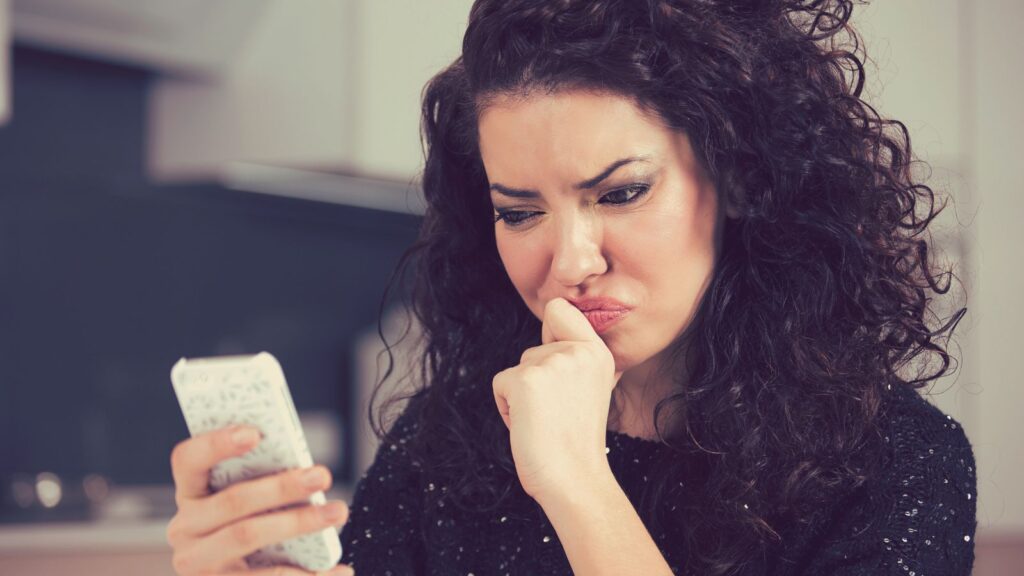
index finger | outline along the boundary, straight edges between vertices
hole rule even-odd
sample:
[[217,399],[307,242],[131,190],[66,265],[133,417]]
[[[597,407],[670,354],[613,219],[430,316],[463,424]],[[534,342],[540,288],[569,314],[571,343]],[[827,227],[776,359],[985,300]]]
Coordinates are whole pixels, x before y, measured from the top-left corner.
[[209,485],[209,474],[214,465],[225,459],[243,454],[253,447],[261,436],[259,430],[250,426],[240,425],[216,430],[184,440],[175,446],[171,455],[172,473],[176,487],[176,502],[185,499],[196,499],[210,494]]

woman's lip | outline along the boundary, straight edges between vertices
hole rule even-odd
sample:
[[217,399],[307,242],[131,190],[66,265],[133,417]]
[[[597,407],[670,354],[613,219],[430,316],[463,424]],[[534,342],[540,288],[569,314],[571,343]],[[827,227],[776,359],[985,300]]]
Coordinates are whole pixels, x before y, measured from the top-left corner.
[[582,312],[598,334],[604,333],[608,330],[623,317],[629,313],[629,309],[621,309],[617,310],[593,310]]
[[575,307],[584,312],[594,310],[627,310],[631,308],[617,299],[605,296],[594,296],[590,297],[577,299],[568,299]]

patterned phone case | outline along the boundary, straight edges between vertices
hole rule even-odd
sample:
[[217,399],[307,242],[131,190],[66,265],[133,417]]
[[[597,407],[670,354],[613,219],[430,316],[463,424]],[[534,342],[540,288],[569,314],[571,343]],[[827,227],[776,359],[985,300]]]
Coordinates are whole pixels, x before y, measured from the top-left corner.
[[[171,380],[191,436],[238,424],[254,425],[261,430],[263,437],[256,447],[243,455],[225,460],[215,465],[210,474],[210,490],[216,492],[233,483],[296,468],[311,467],[313,463],[283,372],[277,360],[268,351],[253,355],[216,357],[192,359],[181,358],[171,369]],[[301,535],[257,550],[244,558],[251,568],[291,563],[311,572],[327,570],[337,565],[342,555],[338,527],[329,527],[317,532]],[[322,490],[307,498],[310,504],[323,505],[327,500]],[[306,500],[268,510],[272,512],[307,505]]]

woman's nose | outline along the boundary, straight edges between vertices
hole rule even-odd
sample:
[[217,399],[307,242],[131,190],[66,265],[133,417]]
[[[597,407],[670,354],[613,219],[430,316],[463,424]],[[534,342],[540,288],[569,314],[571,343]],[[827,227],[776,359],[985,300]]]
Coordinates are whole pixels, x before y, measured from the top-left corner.
[[556,281],[563,286],[575,286],[584,282],[589,276],[603,274],[607,269],[607,264],[602,251],[602,230],[599,221],[586,215],[576,215],[557,219],[555,244],[553,252],[551,273]]

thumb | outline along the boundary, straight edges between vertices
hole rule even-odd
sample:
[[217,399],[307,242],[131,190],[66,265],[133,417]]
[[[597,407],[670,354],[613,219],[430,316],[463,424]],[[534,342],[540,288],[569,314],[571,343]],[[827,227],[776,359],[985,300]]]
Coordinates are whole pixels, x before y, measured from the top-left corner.
[[[564,298],[554,298],[546,304],[542,326],[542,344],[560,341],[594,341],[600,344],[603,348],[607,349],[607,345],[596,332],[584,314]],[[615,370],[613,379],[614,385],[617,385],[622,375],[621,371]]]
[[583,313],[564,298],[559,297],[551,300],[546,304],[542,324],[542,344],[560,341],[598,341],[603,342]]

